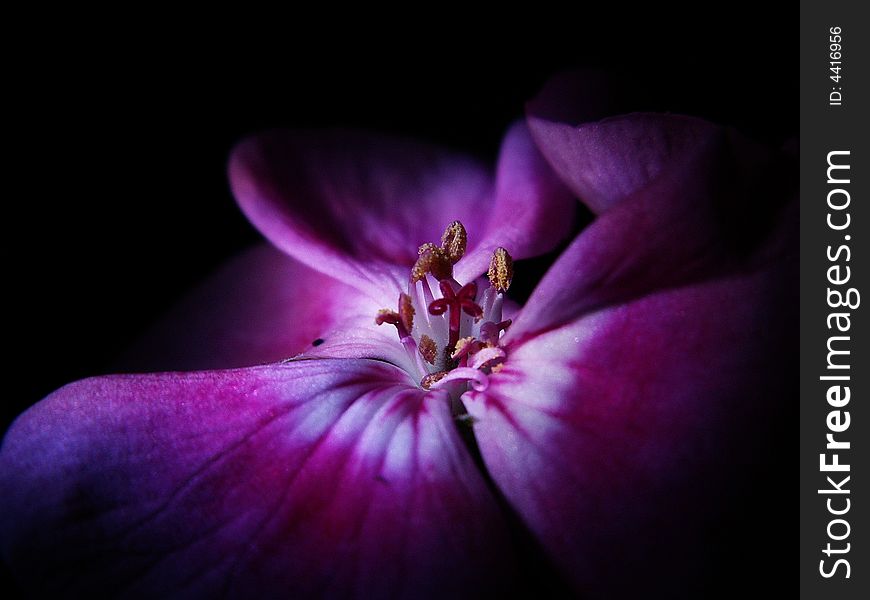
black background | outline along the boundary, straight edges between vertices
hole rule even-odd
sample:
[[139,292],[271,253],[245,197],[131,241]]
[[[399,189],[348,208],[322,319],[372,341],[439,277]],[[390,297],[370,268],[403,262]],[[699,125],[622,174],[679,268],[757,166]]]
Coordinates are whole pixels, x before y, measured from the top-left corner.
[[[44,30],[17,51],[6,94],[13,107],[5,117],[7,133],[6,214],[5,342],[7,387],[2,398],[3,429],[18,413],[65,382],[109,371],[112,360],[185,292],[226,259],[259,238],[235,206],[225,176],[226,159],[233,144],[248,133],[271,127],[353,126],[400,133],[439,142],[492,160],[508,123],[522,116],[523,105],[555,71],[580,66],[602,67],[629,82],[634,91],[620,109],[683,112],[721,121],[775,144],[798,134],[798,16],[796,8],[788,13],[763,15],[659,14],[639,17],[632,25],[594,19],[555,30],[535,27],[519,18],[509,27],[485,27],[420,36],[414,28],[375,32],[355,27],[339,32],[320,23],[296,22],[279,32],[250,29],[209,34],[204,24],[105,33],[97,28]],[[735,556],[788,531],[787,511],[770,527],[759,526],[757,539],[730,537],[723,545],[723,574],[733,568],[738,579],[768,572],[782,584],[792,575],[759,550],[750,553],[748,567]],[[769,507],[792,499],[767,483],[759,502]],[[757,528],[734,523],[747,536]]]

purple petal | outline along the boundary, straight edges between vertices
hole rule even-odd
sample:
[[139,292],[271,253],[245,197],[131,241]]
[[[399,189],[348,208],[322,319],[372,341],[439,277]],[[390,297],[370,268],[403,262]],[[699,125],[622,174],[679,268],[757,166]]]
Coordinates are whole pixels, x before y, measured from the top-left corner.
[[[796,175],[785,158],[759,150],[721,130],[686,160],[660,170],[657,175],[603,212],[562,255],[532,295],[503,340],[508,355],[502,371],[491,375],[488,390],[466,394],[483,458],[496,483],[577,588],[593,597],[632,597],[642,594],[665,595],[701,578],[717,564],[715,531],[729,521],[728,503],[742,493],[746,467],[769,453],[771,432],[790,398],[797,343],[797,203],[794,195]],[[669,128],[673,121],[662,117],[658,126]]]
[[476,418],[475,431],[485,463],[497,484],[578,590],[592,597],[626,597],[679,595],[717,568],[721,528],[731,517],[729,502],[745,498],[752,466],[767,457],[780,439],[771,433],[794,398],[793,367],[797,358],[797,251],[788,256],[771,254],[757,271],[649,295],[630,303],[600,310],[510,348],[502,371],[491,376],[487,391],[466,393],[468,411]]
[[424,395],[399,368],[377,361],[307,360],[243,370],[96,378],[66,386],[21,416],[6,436],[0,458],[0,486],[5,491],[0,530],[4,553],[13,571],[34,595],[170,597],[295,597],[324,596],[407,597],[475,594],[495,583],[509,585],[511,564],[505,557],[507,545],[496,505],[457,435],[445,399],[436,393]]
[[333,330],[373,324],[374,316],[380,306],[351,287],[309,268],[266,244],[246,251],[231,261],[197,288],[154,327],[116,366],[120,370],[154,371],[161,370],[190,370],[240,367],[273,362],[294,356],[312,347],[312,342],[332,339]]
[[577,69],[558,73],[550,78],[542,89],[526,106],[526,113],[538,119],[554,122],[576,124],[597,120],[613,114],[613,109],[619,109],[625,102],[625,96],[630,96],[634,101],[637,95],[625,89],[625,82],[611,72],[606,72],[593,69]]
[[[526,113],[536,119],[557,123],[578,124],[598,120],[614,114],[627,113],[636,102],[637,95],[625,79],[612,73],[588,68],[561,72],[551,77],[540,92],[526,106]],[[631,105],[625,106],[628,101]]]
[[581,125],[556,121],[535,113],[536,104],[531,103],[528,118],[529,125],[536,142],[546,158],[566,184],[594,212],[600,214],[670,171],[683,169],[705,145],[720,133],[720,129],[709,122],[690,117],[669,116],[664,127],[662,115],[646,114],[634,114]]
[[[730,132],[717,128],[718,133],[695,151],[691,157],[661,171],[655,179],[603,213],[579,235],[543,278],[505,338],[506,342],[515,341],[568,322],[587,312],[609,305],[627,301],[650,292],[739,271],[757,251],[772,223],[781,218],[783,202],[794,192],[796,174],[784,156],[766,153]],[[658,116],[658,129],[682,128],[682,118]]]
[[365,291],[376,289],[389,295],[407,283],[408,271],[415,262],[420,243],[439,242],[445,226],[455,219],[466,225],[470,240],[479,239],[484,231],[481,215],[486,215],[492,203],[492,182],[486,170],[470,159],[450,154],[438,148],[390,137],[343,131],[317,133],[265,132],[243,142],[235,150],[230,162],[230,177],[233,190],[245,214],[276,246],[308,265]]
[[486,220],[486,230],[480,239],[469,236],[469,253],[456,265],[455,276],[461,282],[471,281],[487,270],[493,251],[500,246],[506,248],[515,260],[543,254],[551,250],[571,232],[576,204],[568,190],[548,165],[532,140],[525,123],[518,123],[509,130],[502,144],[497,170],[495,202],[488,213],[480,213],[477,220]]

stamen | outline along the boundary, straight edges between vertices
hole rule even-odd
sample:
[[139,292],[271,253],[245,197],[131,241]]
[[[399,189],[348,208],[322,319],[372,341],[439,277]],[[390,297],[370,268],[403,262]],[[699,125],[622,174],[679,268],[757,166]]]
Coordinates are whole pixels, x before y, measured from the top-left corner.
[[456,342],[454,353],[450,356],[454,360],[458,360],[470,353],[475,351],[474,341],[476,341],[473,337],[469,336],[460,339]]
[[380,309],[376,316],[375,323],[379,326],[385,323],[396,325],[400,322],[400,318],[397,312],[387,309]]
[[412,332],[415,312],[410,296],[404,293],[400,293],[398,305],[399,310],[398,314],[404,326],[409,333]]
[[480,328],[480,339],[488,345],[492,346],[497,344],[501,331],[506,330],[511,325],[512,321],[508,319],[497,323],[486,321]]
[[452,266],[457,263],[465,254],[467,242],[467,233],[463,225],[458,221],[454,221],[447,226],[442,236],[441,247]]
[[[420,337],[425,334],[437,341],[440,348],[446,345],[449,336],[448,325],[445,318],[430,315],[427,309],[429,304],[435,300],[430,287],[431,276],[427,275],[423,280],[409,286],[409,294],[416,311],[415,321],[416,325],[415,336]],[[436,366],[441,367],[436,356]]]
[[[448,386],[449,381],[468,382],[476,390],[482,391],[487,388],[489,374],[500,370],[506,358],[505,350],[499,346],[500,333],[510,325],[510,320],[502,320],[503,293],[510,286],[513,275],[513,262],[509,253],[499,246],[493,254],[488,271],[490,282],[478,299],[478,285],[473,281],[462,285],[453,278],[453,266],[459,262],[467,250],[467,231],[460,221],[453,221],[445,229],[439,245],[427,242],[419,247],[417,259],[413,267],[407,292],[399,294],[397,310],[384,309],[378,312],[375,320],[378,325],[389,323],[396,327],[400,341],[421,378],[420,385],[427,390],[444,386],[441,391],[452,394],[464,386]],[[440,288],[440,298],[433,294],[435,283]]]
[[488,272],[488,276],[491,283],[499,292],[505,292],[509,288],[513,275],[513,262],[511,257],[507,250],[499,246],[492,256]]
[[428,242],[421,245],[418,249],[418,256],[422,255],[427,252],[438,252],[443,250],[431,242]]
[[440,248],[430,243],[422,245],[419,249],[419,256],[415,264],[412,269],[411,278],[412,284],[424,278],[427,273],[431,273],[438,280],[452,278],[452,265],[446,253]]
[[420,340],[419,351],[421,355],[429,364],[434,365],[437,354],[437,346],[433,339],[424,334]]
[[468,366],[477,369],[491,367],[503,361],[506,356],[505,352],[500,348],[496,347],[486,347],[473,355],[473,359]]
[[468,381],[476,391],[485,391],[489,384],[489,380],[486,374],[482,371],[477,369],[465,367],[459,367],[438,378],[437,380],[429,383],[429,387],[423,386],[427,389],[437,389],[450,382],[455,381]]
[[389,309],[380,309],[376,316],[375,323],[379,326],[386,323],[396,326],[400,340],[409,336],[409,332],[406,329],[402,319],[398,313]]
[[417,345],[414,339],[409,335],[408,335],[400,339],[400,340],[408,356],[416,366],[419,373],[427,373],[428,369],[421,356]]
[[421,387],[428,390],[435,384],[439,381],[446,377],[450,373],[447,371],[438,371],[440,372],[431,373],[423,377],[421,381]]
[[421,285],[422,292],[427,305],[432,303],[435,299],[427,278],[423,278]]

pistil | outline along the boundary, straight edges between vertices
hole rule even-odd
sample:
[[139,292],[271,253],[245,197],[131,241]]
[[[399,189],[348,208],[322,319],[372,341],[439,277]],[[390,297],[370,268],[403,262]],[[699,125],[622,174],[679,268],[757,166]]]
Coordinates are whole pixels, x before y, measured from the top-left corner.
[[459,334],[462,312],[476,318],[480,317],[483,312],[482,308],[474,301],[477,294],[477,283],[471,282],[462,287],[458,292],[454,292],[451,282],[442,279],[439,284],[443,297],[434,301],[428,307],[430,314],[439,315],[449,312],[449,331],[448,350],[452,353],[455,349],[456,344],[459,339]]

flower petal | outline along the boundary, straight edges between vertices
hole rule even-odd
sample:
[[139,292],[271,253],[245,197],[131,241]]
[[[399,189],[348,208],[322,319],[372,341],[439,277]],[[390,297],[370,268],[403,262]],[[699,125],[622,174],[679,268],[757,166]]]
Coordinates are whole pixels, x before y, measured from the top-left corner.
[[482,233],[480,214],[487,213],[492,201],[492,183],[487,171],[471,159],[450,154],[438,148],[391,137],[344,131],[312,133],[278,131],[261,134],[239,144],[230,160],[230,178],[234,193],[246,215],[273,244],[308,265],[369,293],[374,288],[388,295],[407,285],[408,271],[416,261],[418,245],[427,242],[439,242],[445,226],[455,219],[465,223],[470,239],[479,239]]
[[669,116],[665,127],[662,115],[648,114],[634,114],[581,125],[553,120],[552,116],[536,111],[539,105],[532,102],[529,106],[528,121],[532,134],[541,151],[562,179],[593,212],[600,214],[673,169],[679,170],[721,131],[718,127],[704,120],[685,116]]
[[416,372],[416,362],[411,358],[399,339],[394,326],[388,324],[377,326],[373,319],[369,318],[368,323],[359,327],[334,331],[323,339],[323,343],[310,348],[300,355],[299,358],[332,358],[355,359],[371,359],[384,361],[398,367],[407,373]]
[[797,251],[755,272],[649,295],[635,301],[588,314],[574,322],[510,347],[503,370],[491,376],[485,392],[470,391],[463,397],[470,414],[476,418],[475,432],[484,461],[497,484],[578,589],[592,597],[639,597],[689,593],[708,576],[719,582],[732,574],[738,559],[720,554],[730,519],[745,520],[745,507],[758,500],[751,482],[768,481],[772,472],[753,465],[771,465],[771,456],[781,456],[777,425],[795,398],[793,370],[797,362]]
[[473,594],[494,583],[509,584],[511,566],[498,509],[454,428],[445,399],[436,393],[425,395],[399,369],[378,361],[307,360],[243,370],[94,378],[66,386],[21,416],[6,436],[0,458],[0,486],[5,491],[0,530],[4,554],[14,572],[34,595],[169,597],[299,597],[320,596],[411,597]]
[[500,246],[506,248],[515,260],[543,254],[551,250],[571,232],[576,204],[569,191],[548,165],[532,140],[526,123],[517,123],[508,131],[502,144],[497,171],[495,201],[488,213],[481,212],[476,220],[486,222],[486,230],[480,238],[469,237],[471,246],[466,256],[455,267],[455,278],[461,282],[472,281],[486,271],[494,250]]
[[196,289],[148,332],[115,366],[120,370],[150,371],[167,370],[194,370],[238,367],[269,363],[294,356],[312,347],[312,342],[332,338],[333,330],[373,324],[374,315],[381,306],[361,295],[355,289],[308,267],[266,243],[248,250],[229,262]]
[[637,93],[625,84],[630,83],[612,72],[588,68],[581,68],[561,72],[552,76],[537,95],[526,104],[526,114],[531,117],[553,123],[578,124],[598,120],[611,115],[624,113],[631,110],[631,105],[625,106],[628,102],[636,104]]
[[[782,217],[784,203],[793,195],[797,178],[793,163],[785,156],[765,152],[735,134],[720,129],[690,159],[663,170],[647,185],[611,207],[582,232],[549,270],[506,335],[505,342],[515,341],[569,322],[582,314],[608,305],[625,302],[644,294],[741,270],[756,253],[773,223]],[[666,130],[675,123],[672,117],[659,116],[658,127]]]

